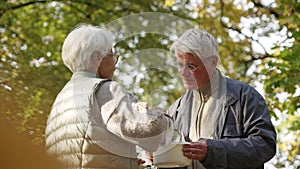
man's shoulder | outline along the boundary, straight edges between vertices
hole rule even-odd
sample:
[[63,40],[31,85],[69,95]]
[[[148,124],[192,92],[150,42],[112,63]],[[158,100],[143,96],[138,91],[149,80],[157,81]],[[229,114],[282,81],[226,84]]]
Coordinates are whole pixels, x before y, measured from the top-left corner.
[[242,94],[247,95],[251,94],[252,95],[260,95],[258,91],[252,86],[251,85],[241,81],[234,79],[226,77],[227,93],[229,92],[230,93],[235,95],[239,95]]
[[227,77],[226,78],[226,82],[227,88],[229,88],[235,90],[240,89],[244,89],[249,88],[254,89],[252,86],[244,82],[234,79]]
[[187,90],[186,93],[185,93],[181,96],[174,102],[172,104],[170,107],[171,109],[175,107],[176,109],[182,104],[187,104],[184,102],[187,102],[187,100],[191,99],[192,94],[193,96],[193,91],[191,90]]

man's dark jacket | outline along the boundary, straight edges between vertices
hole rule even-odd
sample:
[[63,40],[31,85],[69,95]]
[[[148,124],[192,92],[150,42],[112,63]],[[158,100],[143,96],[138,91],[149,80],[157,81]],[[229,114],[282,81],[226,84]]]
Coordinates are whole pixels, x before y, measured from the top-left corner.
[[[271,121],[269,111],[264,99],[254,88],[249,85],[239,81],[224,77],[226,84],[226,100],[222,106],[221,113],[216,122],[214,137],[213,139],[206,139],[208,146],[208,153],[204,161],[201,161],[204,166],[208,169],[222,168],[231,169],[263,169],[264,163],[270,160],[276,154],[276,133]],[[187,137],[189,134],[190,121],[193,95],[193,91],[189,90],[169,108],[169,112],[175,119],[175,126]]]

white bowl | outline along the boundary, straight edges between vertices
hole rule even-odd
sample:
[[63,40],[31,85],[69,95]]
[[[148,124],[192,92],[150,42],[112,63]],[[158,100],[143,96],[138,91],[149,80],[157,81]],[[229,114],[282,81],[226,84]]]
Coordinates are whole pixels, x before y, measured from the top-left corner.
[[187,142],[182,142],[184,143],[176,143],[168,145],[164,145],[163,147],[161,144],[158,148],[158,150],[153,153],[153,161],[155,166],[161,168],[177,167],[181,167],[188,166],[191,162],[191,160],[187,158],[183,155],[182,148],[184,144],[191,144]]

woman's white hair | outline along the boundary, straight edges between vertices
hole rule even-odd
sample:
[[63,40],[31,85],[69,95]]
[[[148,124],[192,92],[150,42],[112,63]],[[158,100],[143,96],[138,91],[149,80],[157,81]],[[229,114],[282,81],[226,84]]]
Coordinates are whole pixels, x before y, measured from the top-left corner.
[[210,34],[204,31],[199,29],[193,28],[194,29],[190,29],[183,33],[183,35],[173,43],[170,49],[171,51],[175,52],[175,53],[179,51],[185,53],[193,53],[197,55],[200,59],[205,59],[214,56],[218,57],[218,45],[214,37]]
[[100,57],[104,57],[109,53],[112,48],[113,40],[112,34],[108,31],[103,30],[99,27],[86,24],[80,24],[71,31],[66,38],[63,44],[62,49],[62,58],[65,65],[73,72],[84,70],[89,71],[93,70],[94,63],[93,56],[94,52],[99,52]]

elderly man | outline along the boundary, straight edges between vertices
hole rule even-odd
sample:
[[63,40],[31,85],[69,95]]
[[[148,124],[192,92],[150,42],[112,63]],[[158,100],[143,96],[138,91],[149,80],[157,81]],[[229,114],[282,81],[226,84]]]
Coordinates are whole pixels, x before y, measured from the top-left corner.
[[169,113],[174,117],[176,128],[180,130],[186,139],[192,143],[183,147],[183,153],[187,158],[192,159],[192,163],[185,168],[192,169],[196,169],[209,168],[207,169],[221,168],[240,169],[238,168],[257,169],[263,169],[264,163],[271,159],[274,155],[276,151],[276,133],[271,121],[269,111],[264,99],[254,88],[247,84],[224,76],[217,67],[219,59],[218,54],[218,45],[214,37],[207,32],[197,29],[190,29],[185,32],[171,47],[177,58],[178,71],[187,92],[169,107]]

